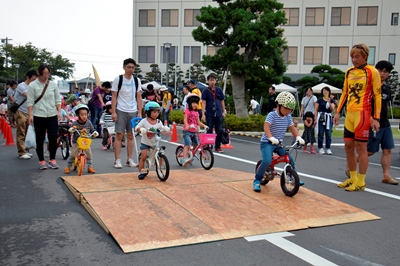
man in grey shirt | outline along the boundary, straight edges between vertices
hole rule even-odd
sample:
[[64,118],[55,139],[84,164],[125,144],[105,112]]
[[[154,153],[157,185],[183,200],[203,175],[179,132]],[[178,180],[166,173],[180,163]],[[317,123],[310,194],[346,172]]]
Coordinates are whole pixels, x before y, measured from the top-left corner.
[[[14,96],[17,85],[18,84],[14,81],[11,81],[10,83],[10,87],[7,91],[7,104],[9,108],[14,101],[15,101]],[[8,109],[8,113],[9,123],[11,127],[16,127],[14,116],[15,114]]]

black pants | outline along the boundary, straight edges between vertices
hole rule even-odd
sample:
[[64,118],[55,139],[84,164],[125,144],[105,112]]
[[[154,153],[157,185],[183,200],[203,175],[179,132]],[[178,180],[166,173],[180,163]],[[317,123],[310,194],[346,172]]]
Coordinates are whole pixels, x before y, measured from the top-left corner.
[[36,150],[39,161],[44,161],[44,147],[43,147],[45,138],[46,130],[47,132],[49,146],[50,160],[54,160],[57,148],[58,124],[58,120],[57,116],[49,117],[38,117],[34,116],[33,122],[35,130],[36,138],[36,146],[37,146]]

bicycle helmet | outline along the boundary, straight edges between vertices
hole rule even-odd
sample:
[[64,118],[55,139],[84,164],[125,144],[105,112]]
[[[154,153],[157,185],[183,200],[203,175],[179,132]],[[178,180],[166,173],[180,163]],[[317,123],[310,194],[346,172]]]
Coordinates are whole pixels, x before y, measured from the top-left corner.
[[71,103],[76,100],[76,96],[73,94],[68,94],[66,100],[67,103]]
[[278,104],[290,109],[295,109],[296,103],[294,96],[289,92],[285,91],[280,93],[279,93],[276,99],[277,104]]
[[104,110],[107,110],[111,108],[112,102],[111,101],[107,101],[104,106]]
[[78,104],[80,105],[76,106],[75,112],[76,116],[79,116],[79,111],[83,109],[86,109],[89,114],[89,107],[88,109],[87,105],[83,104]]
[[198,104],[199,104],[200,98],[199,96],[193,93],[192,93],[188,94],[188,95],[186,99],[187,104],[191,109],[191,104],[194,102]]
[[156,102],[152,101],[148,101],[150,102],[147,102],[145,106],[145,110],[146,116],[150,117],[152,109],[153,110],[160,110],[160,105]]

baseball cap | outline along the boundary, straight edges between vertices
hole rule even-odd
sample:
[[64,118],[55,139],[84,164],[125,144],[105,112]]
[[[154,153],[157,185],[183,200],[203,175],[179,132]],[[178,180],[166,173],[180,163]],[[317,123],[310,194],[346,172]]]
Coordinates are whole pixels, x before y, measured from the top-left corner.
[[189,82],[189,83],[196,84],[196,81],[194,79],[190,79]]

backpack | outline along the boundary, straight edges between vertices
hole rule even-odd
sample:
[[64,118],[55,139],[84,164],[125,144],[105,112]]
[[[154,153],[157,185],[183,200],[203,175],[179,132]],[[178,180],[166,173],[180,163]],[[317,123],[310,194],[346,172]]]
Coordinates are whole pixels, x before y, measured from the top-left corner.
[[223,123],[223,125],[221,139],[221,143],[224,144],[229,144],[230,142],[230,131],[227,127],[226,121],[224,118]]
[[[122,86],[123,80],[123,75],[119,75],[119,81],[118,85],[117,98],[118,98],[119,91],[120,91]],[[136,90],[136,92],[134,96],[136,100],[136,96],[138,88],[138,78],[135,76],[133,77],[134,79]]]

